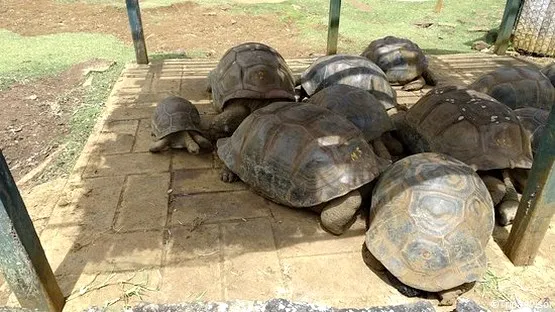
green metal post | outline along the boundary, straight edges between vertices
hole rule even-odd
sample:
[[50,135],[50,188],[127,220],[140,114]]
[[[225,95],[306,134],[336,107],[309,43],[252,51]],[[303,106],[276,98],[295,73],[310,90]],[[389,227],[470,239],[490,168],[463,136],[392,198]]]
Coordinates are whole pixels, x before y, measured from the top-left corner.
[[127,11],[135,50],[137,63],[140,64],[148,64],[148,58],[144,36],[141,16],[139,4],[139,0],[126,0]]
[[330,0],[329,21],[328,29],[327,48],[327,55],[337,54],[338,33],[339,23],[340,18],[341,0]]
[[526,186],[507,242],[504,248],[505,253],[513,263],[515,265],[519,266],[532,264],[537,253],[540,245],[548,229],[555,210],[555,108],[550,113],[549,119],[542,136]]
[[64,297],[57,283],[33,225],[16,185],[13,179],[1,150],[0,151],[0,265],[6,281],[17,298],[20,304],[24,308],[55,312],[62,311],[65,301]]
[[501,24],[499,28],[498,34],[495,45],[494,49],[494,53],[500,55],[505,53],[508,47],[511,35],[514,28],[515,24],[520,8],[521,4],[521,0],[507,0]]

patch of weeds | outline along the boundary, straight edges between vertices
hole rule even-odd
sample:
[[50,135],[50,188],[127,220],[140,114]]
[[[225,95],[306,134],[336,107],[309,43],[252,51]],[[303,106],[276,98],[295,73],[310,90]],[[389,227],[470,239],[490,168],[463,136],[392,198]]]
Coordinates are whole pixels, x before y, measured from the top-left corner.
[[124,66],[122,62],[118,62],[105,72],[91,72],[88,77],[92,77],[92,84],[87,87],[78,86],[78,92],[82,92],[82,103],[75,110],[69,122],[69,133],[64,137],[59,140],[59,145],[64,145],[64,149],[54,163],[45,169],[38,178],[39,182],[44,182],[56,177],[63,176],[67,176],[73,168],[102,110],[116,80],[119,76]]
[[509,295],[503,290],[502,290],[500,285],[505,281],[511,280],[507,277],[501,277],[497,276],[494,272],[488,269],[482,280],[478,282],[478,288],[480,292],[482,297],[487,297],[492,298],[492,297],[499,300],[503,300],[507,302],[511,302],[512,300]]

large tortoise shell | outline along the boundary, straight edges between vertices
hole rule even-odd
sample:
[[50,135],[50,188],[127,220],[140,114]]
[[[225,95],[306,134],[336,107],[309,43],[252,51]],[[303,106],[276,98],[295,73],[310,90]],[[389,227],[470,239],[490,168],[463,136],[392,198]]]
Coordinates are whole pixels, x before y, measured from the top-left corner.
[[288,102],[276,102],[257,110],[243,121],[231,137],[217,140],[217,153],[227,167],[255,191],[272,201],[292,207],[311,207],[343,195],[371,181],[379,175],[390,162],[377,157],[357,127],[341,116],[329,110],[312,104]]
[[301,74],[301,86],[309,97],[323,89],[336,84],[344,84],[363,89],[372,93],[387,110],[396,106],[396,93],[387,80],[385,73],[375,64],[366,58],[361,56],[341,54],[325,56],[319,58]]
[[466,283],[476,281],[485,273],[487,266],[485,249],[494,228],[494,209],[491,197],[484,183],[471,167],[447,155],[434,153],[420,153],[401,159],[388,168],[380,177],[373,191],[368,230],[366,234],[365,243],[372,255],[403,283],[414,288],[434,292],[450,289]]
[[365,90],[347,85],[332,85],[316,93],[310,98],[308,102],[331,110],[343,116],[357,126],[363,133],[367,141],[373,140],[379,137],[384,133],[393,130],[394,126],[386,110],[374,96]]
[[549,112],[538,108],[528,107],[514,110],[515,113],[521,122],[521,123],[531,139],[531,146],[533,155],[536,153],[539,146],[539,142],[541,137],[543,133],[549,117]]
[[535,107],[549,110],[555,100],[555,89],[548,78],[537,69],[523,66],[517,67],[504,66],[496,69],[488,73],[481,76],[469,86],[469,88],[485,93],[493,97],[502,103],[514,109],[525,107]]
[[257,99],[268,99],[295,100],[294,85],[294,81],[293,74],[283,58],[276,50],[265,44],[254,42],[247,42],[236,46],[228,50],[222,57],[215,69],[210,72],[209,76],[213,100],[213,107],[217,112],[221,112],[228,101],[232,99],[244,98]]
[[408,39],[390,36],[389,36],[372,41],[362,53],[361,55],[369,59],[381,68],[385,73],[389,82],[404,84],[414,80],[421,75],[427,69],[428,63],[424,54],[418,45]]
[[151,120],[151,134],[157,140],[161,139],[167,135],[181,131],[190,130],[200,132],[200,116],[196,107],[189,101],[183,98],[175,96],[170,96],[163,99],[156,107]]
[[555,62],[545,66],[541,69],[541,71],[551,82],[551,84],[555,86]]
[[529,138],[516,115],[509,107],[500,103],[490,96],[459,86],[445,86],[432,89],[407,111],[404,122],[396,125],[403,142],[413,153],[426,152],[434,152],[447,154],[460,160],[478,170],[486,170],[512,168],[530,168],[532,163],[532,156]]

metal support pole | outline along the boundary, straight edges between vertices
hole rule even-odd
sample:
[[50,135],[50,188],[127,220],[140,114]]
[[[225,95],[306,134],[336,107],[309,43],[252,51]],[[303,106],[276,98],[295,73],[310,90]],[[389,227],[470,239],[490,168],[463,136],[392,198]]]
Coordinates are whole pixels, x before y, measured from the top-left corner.
[[501,24],[498,33],[494,49],[494,53],[500,55],[505,53],[508,47],[511,35],[514,28],[521,4],[521,0],[507,0]]
[[0,149],[0,265],[6,281],[17,298],[22,308],[37,309],[43,311],[60,312],[65,304],[65,300],[52,271],[31,220],[2,153]]
[[547,231],[553,215],[555,211],[555,109],[552,109],[537,152],[534,161],[509,237],[504,249],[505,252],[514,265],[519,266],[532,264],[542,241]]
[[140,11],[139,2],[138,0],[126,0],[127,11],[135,50],[137,64],[148,64],[148,58],[144,36]]
[[330,0],[329,21],[328,29],[327,48],[327,54],[329,55],[336,54],[337,52],[338,35],[338,31],[340,16],[341,0]]

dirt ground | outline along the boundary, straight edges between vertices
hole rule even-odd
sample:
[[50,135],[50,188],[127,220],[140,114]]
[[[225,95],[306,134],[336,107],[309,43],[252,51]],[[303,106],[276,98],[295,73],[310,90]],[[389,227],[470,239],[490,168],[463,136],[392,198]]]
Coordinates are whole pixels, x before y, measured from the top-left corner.
[[[180,52],[188,53],[192,52],[205,51],[208,57],[221,55],[233,44],[246,41],[261,40],[276,48],[285,57],[306,56],[314,51],[300,42],[297,35],[298,31],[293,25],[283,22],[274,14],[253,16],[230,14],[230,6],[208,7],[189,2],[184,2],[165,7],[141,10],[146,42],[149,51]],[[65,32],[87,32],[111,34],[127,43],[132,44],[127,15],[125,8],[101,5],[93,5],[80,3],[68,4],[61,4],[54,1],[42,0],[32,2],[16,0],[3,0],[0,9],[0,27],[22,35],[31,36]]]

